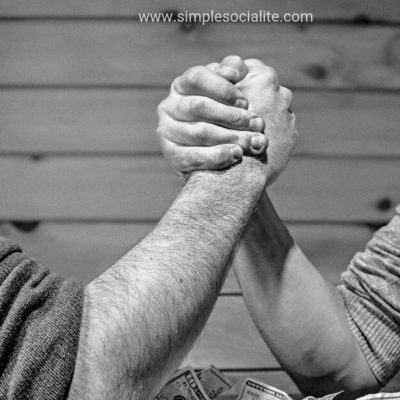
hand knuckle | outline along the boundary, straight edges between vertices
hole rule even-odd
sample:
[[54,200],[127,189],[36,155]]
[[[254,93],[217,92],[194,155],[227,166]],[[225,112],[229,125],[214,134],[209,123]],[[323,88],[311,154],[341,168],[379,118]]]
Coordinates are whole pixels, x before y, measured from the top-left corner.
[[199,66],[195,66],[187,70],[184,74],[184,78],[188,86],[195,88],[197,88],[199,85],[201,81],[203,74],[203,67]]
[[165,128],[166,127],[162,124],[159,124],[157,127],[156,132],[159,137],[164,137],[166,133]]
[[176,91],[179,93],[181,85],[181,82],[182,76],[178,76],[172,81],[170,89],[171,92]]
[[196,116],[202,116],[206,114],[209,109],[207,102],[206,102],[202,99],[198,97],[195,97],[190,100],[189,104],[190,112]]
[[205,144],[209,142],[212,137],[213,133],[213,130],[212,125],[205,123],[199,123],[198,125],[194,127],[194,130],[193,135],[196,139],[196,141],[200,144]]
[[236,112],[231,115],[231,117],[230,124],[232,129],[237,129],[241,128],[244,124],[243,125],[243,121],[239,113]]
[[202,158],[197,152],[193,151],[189,151],[186,155],[184,161],[186,164],[186,168],[191,168],[195,169],[200,168],[203,164],[203,160]]
[[165,99],[159,103],[157,107],[157,111],[158,115],[162,114],[164,111],[166,106],[167,100]]
[[225,162],[225,156],[224,158],[225,152],[221,149],[217,149],[214,153],[212,159],[212,161],[215,167],[221,167]]
[[215,168],[223,168],[231,163],[231,155],[229,150],[223,147],[216,151],[216,153],[214,157],[214,164]]
[[183,171],[189,171],[192,169],[185,157],[184,157],[180,154],[176,154],[172,157],[170,157],[170,159],[174,169],[176,170]]
[[230,87],[228,85],[226,88],[222,90],[223,96],[226,102],[233,105],[236,101],[237,100],[237,96],[236,92]]
[[231,117],[231,127],[234,129],[244,129],[248,128],[249,123],[249,119],[246,115],[239,112],[234,112]]
[[290,104],[291,103],[293,98],[293,94],[291,90],[285,87],[281,87],[282,93],[282,95],[286,103]]
[[274,85],[278,85],[279,81],[277,72],[271,67],[270,66],[266,66],[264,67],[263,76],[264,80],[270,84]]

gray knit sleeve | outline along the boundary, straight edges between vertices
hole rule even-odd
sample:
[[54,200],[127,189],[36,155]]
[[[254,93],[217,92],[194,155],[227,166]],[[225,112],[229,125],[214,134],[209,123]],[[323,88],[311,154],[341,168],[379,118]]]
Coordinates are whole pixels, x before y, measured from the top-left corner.
[[369,365],[379,382],[383,385],[400,369],[400,205],[394,217],[389,224],[377,231],[368,244],[364,252],[355,255],[347,270],[342,276],[342,283],[338,288],[343,297],[347,310],[349,324],[359,343]]
[[72,280],[64,280],[22,253],[19,247],[6,239],[0,238],[0,398],[12,400],[60,400],[66,397],[75,366],[83,305],[83,287],[79,282]]

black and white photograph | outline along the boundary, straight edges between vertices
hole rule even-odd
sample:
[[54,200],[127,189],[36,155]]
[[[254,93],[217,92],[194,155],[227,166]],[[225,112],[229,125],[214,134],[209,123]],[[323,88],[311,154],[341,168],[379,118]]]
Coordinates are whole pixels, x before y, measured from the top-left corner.
[[400,400],[400,0],[0,0],[0,400]]

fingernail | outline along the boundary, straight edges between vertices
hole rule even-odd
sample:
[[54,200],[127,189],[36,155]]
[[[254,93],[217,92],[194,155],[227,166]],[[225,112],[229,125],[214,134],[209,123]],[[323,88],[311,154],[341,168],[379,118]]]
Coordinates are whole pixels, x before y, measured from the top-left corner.
[[232,146],[231,149],[231,153],[233,157],[234,160],[237,161],[241,159],[243,155],[243,151],[241,147],[239,146]]
[[235,102],[234,106],[237,107],[245,109],[247,109],[248,105],[248,103],[246,99],[237,99]]
[[265,137],[262,135],[258,135],[251,138],[250,145],[254,151],[258,152],[262,150],[264,148],[265,144]]
[[249,128],[253,131],[260,132],[263,128],[263,120],[259,117],[252,117],[250,120],[249,124]]

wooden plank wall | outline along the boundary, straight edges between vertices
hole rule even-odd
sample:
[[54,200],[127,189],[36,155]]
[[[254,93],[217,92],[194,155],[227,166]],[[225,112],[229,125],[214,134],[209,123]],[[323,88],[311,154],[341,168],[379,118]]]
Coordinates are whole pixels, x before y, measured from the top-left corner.
[[[249,1],[117,0],[0,0],[0,213],[0,234],[20,242],[26,251],[65,276],[76,276],[86,282],[94,278],[148,233],[179,191],[180,184],[163,162],[155,133],[157,104],[167,94],[170,81],[189,66],[219,60],[229,54],[260,58],[279,71],[282,82],[295,91],[294,107],[302,136],[300,145],[289,169],[270,192],[277,208],[305,252],[331,283],[337,284],[343,270],[355,252],[362,249],[375,228],[389,219],[400,200],[400,97],[400,8],[397,0],[330,0],[329,5],[317,0]],[[187,360],[197,368],[213,363],[227,372],[236,382],[233,393],[237,393],[244,376],[253,376],[293,393],[299,392],[259,337],[246,309],[234,277],[230,273],[207,327]],[[217,24],[186,26],[184,30],[179,24],[141,24],[138,19],[138,12],[171,10],[204,12],[211,10],[229,12],[266,10],[280,12],[313,12],[315,23],[307,25],[283,24]],[[390,383],[390,390],[400,390],[399,379]]]

